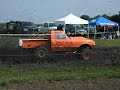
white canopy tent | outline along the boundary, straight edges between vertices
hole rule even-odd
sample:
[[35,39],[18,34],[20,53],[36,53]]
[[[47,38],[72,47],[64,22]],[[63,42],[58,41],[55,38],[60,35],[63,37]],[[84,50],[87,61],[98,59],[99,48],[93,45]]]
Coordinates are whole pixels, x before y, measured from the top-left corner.
[[[89,22],[89,21],[82,19],[81,18],[76,16],[72,14],[70,14],[62,18],[56,20],[53,22],[57,25],[61,24],[64,25],[64,33],[65,31],[65,25],[68,24],[72,24],[76,25],[80,24],[78,25],[83,24],[87,24],[88,26]],[[76,26],[75,28],[75,35],[76,33]]]
[[68,24],[88,24],[88,21],[80,18],[81,17],[78,17],[72,14],[70,14],[62,18],[58,19],[54,21],[56,25],[57,23],[57,25],[60,24],[65,24],[63,25]]

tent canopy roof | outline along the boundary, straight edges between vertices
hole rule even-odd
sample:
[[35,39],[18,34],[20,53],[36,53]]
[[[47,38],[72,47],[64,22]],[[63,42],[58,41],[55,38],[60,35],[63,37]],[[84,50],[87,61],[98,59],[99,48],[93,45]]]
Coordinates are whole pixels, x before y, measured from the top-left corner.
[[101,25],[105,26],[105,25],[118,26],[118,23],[112,21],[101,16],[99,17],[98,17],[90,21],[89,20],[89,25]]
[[62,18],[55,20],[55,24],[88,24],[88,21],[80,18],[72,14],[70,14]]

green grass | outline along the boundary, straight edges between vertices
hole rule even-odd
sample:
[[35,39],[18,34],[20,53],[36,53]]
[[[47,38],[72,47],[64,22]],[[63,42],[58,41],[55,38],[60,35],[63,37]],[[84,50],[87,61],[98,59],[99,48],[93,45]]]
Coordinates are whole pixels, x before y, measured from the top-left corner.
[[9,84],[10,83],[31,83],[36,82],[40,80],[56,81],[57,80],[71,80],[80,79],[82,80],[94,78],[98,78],[102,77],[107,78],[120,78],[120,66],[104,66],[82,65],[70,65],[66,66],[60,66],[48,68],[33,67],[29,67],[25,68],[26,67],[20,68],[20,67],[18,68],[14,67],[8,68],[10,67],[1,67],[0,70],[0,85],[4,86],[5,85]]
[[95,48],[96,47],[107,47],[105,48],[110,47],[120,47],[120,39],[108,40],[104,40],[106,39],[102,40],[104,39],[96,39],[94,40],[96,44]]

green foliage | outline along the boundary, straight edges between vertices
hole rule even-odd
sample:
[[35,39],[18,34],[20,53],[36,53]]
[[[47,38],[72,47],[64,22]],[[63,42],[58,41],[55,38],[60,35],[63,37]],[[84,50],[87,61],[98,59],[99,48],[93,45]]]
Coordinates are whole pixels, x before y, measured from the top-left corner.
[[109,19],[110,19],[110,16],[106,15],[108,14],[103,14],[102,17]]
[[111,16],[110,20],[114,21],[115,22],[119,23],[120,26],[120,15],[116,14],[116,15]]
[[120,66],[103,66],[87,65],[82,65],[78,64],[80,65],[75,64],[77,65],[60,66],[48,68],[31,67],[26,67],[28,68],[22,67],[17,68],[15,67],[10,67],[12,68],[6,67],[1,67],[0,70],[0,85],[4,86],[5,85],[9,84],[10,83],[32,83],[36,82],[40,80],[46,80],[50,81],[63,80],[67,80],[80,79],[85,80],[83,79],[100,78],[102,77],[107,78],[120,78]]
[[34,24],[39,27],[39,26],[43,26],[43,24]]
[[79,17],[86,20],[91,20],[91,18],[87,15],[83,15]]
[[101,15],[98,15],[96,16],[93,17],[96,18],[100,16]]

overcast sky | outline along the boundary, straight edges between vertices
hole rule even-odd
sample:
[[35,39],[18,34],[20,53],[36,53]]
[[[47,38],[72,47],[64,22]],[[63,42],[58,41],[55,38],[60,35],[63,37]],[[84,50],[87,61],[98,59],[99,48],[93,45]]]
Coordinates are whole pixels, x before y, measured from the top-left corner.
[[54,20],[65,16],[71,13],[77,16],[80,16],[84,14],[84,15],[88,15],[92,17],[98,15],[106,14],[109,15],[118,14],[118,13],[120,10],[120,0],[0,0],[0,22],[4,22],[12,20],[24,20],[31,21],[35,23],[41,23],[49,21],[54,21]]

